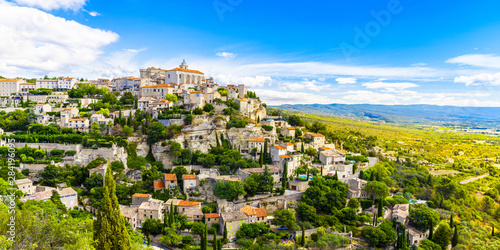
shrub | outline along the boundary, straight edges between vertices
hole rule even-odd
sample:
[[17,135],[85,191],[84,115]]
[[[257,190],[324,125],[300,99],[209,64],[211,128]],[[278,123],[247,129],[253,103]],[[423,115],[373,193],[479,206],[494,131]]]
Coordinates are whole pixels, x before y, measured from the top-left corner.
[[52,156],[58,156],[63,155],[65,151],[63,150],[57,149],[53,149],[55,150],[51,150],[50,153]]
[[74,156],[76,153],[76,151],[74,150],[69,150],[65,152],[65,155],[70,156]]
[[362,208],[363,209],[367,209],[371,207],[372,205],[373,207],[374,202],[373,200],[363,199],[360,200],[360,204]]
[[272,131],[274,127],[273,126],[263,125],[262,124],[262,128],[267,131]]

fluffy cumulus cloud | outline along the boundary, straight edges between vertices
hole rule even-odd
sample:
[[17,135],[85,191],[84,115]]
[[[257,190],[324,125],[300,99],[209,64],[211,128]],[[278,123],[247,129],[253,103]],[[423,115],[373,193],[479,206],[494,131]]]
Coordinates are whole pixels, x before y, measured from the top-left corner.
[[69,10],[73,10],[75,11],[81,9],[85,4],[87,0],[14,0],[18,5],[38,8],[49,11],[52,10],[58,9]]
[[478,85],[489,85],[496,86],[500,85],[500,73],[496,73],[492,74],[488,73],[482,73],[484,74],[479,74],[471,76],[460,76],[455,78],[454,81],[456,83],[463,83],[467,86]]
[[220,52],[216,53],[217,56],[225,58],[234,58],[235,56],[235,54],[230,52]]
[[377,81],[379,82],[372,82],[364,83],[363,86],[370,89],[375,89],[400,90],[410,88],[418,87],[418,85],[413,83],[405,82],[383,82]]
[[338,78],[334,79],[339,83],[337,84],[353,84],[357,82],[357,80],[358,79],[349,77],[346,77],[342,78]]
[[16,6],[12,3],[0,0],[0,33],[2,37],[0,41],[0,71],[8,73],[26,73],[67,72],[76,67],[91,65],[103,52],[105,46],[118,40],[119,36],[113,32],[89,27],[74,21],[64,19],[33,8]]
[[468,54],[456,57],[447,60],[446,62],[449,63],[454,63],[462,65],[463,65],[492,68],[500,68],[500,56],[497,56],[493,54]]

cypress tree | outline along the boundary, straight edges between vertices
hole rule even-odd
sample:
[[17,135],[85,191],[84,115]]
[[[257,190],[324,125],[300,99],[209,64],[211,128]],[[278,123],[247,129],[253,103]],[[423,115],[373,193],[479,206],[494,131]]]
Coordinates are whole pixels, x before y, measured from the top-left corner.
[[364,174],[363,170],[360,170],[359,177],[360,179],[364,179]]
[[375,178],[375,174],[373,171],[370,175],[370,177],[369,181],[374,181],[375,180],[374,176]]
[[219,147],[220,147],[220,144],[219,139],[217,133],[218,132],[215,132],[216,142],[216,146]]
[[376,177],[376,181],[380,181],[380,173],[377,172]]
[[60,199],[61,199],[60,195],[57,191],[53,190],[52,193],[52,195],[50,199],[56,206],[59,210],[63,211],[63,213],[66,213],[67,211],[66,206],[62,203]]
[[174,221],[173,222],[174,218],[174,213],[173,202],[171,202],[171,204],[169,214],[169,226],[171,226]]
[[260,116],[258,116],[257,121],[257,123],[260,123]]
[[433,233],[433,223],[431,219],[430,222],[429,231],[430,229],[429,234],[429,235],[428,239],[432,241]]
[[264,149],[263,162],[266,162],[267,164],[268,147],[267,139],[266,141],[265,139],[264,145]]
[[383,217],[383,206],[382,199],[379,199],[378,210],[378,217]]
[[218,244],[217,239],[217,233],[215,230],[214,235],[213,246],[213,250],[216,250],[217,248],[217,244],[218,246],[217,242]]
[[116,194],[116,186],[115,181],[110,171],[111,167],[108,162],[108,170],[105,174],[105,182],[103,186],[103,197],[101,205],[96,212],[97,218],[94,224],[94,232],[93,236],[95,248],[99,250],[104,249],[130,249],[130,240],[123,216],[121,215],[118,200]]
[[207,250],[208,248],[208,232],[207,232],[208,230],[206,226],[206,223],[205,225],[204,240],[203,245],[204,243],[203,248],[203,250]]
[[167,227],[169,225],[168,220],[169,217],[167,215],[167,208],[165,207],[163,222],[163,227]]
[[305,246],[305,232],[304,227],[302,224],[302,229],[301,244],[303,246]]
[[492,228],[492,236],[495,236],[494,227],[493,225]]
[[307,175],[307,179],[305,180],[309,180],[309,176],[310,172],[309,167],[310,166],[306,165],[307,170],[306,174],[307,173],[306,177]]
[[374,212],[373,214],[373,222],[372,220],[373,226],[376,226],[376,216]]
[[337,169],[334,176],[334,180],[338,180],[338,176]]
[[451,242],[453,248],[454,247],[458,244],[458,235],[457,228],[455,225],[454,232]]
[[223,237],[223,241],[226,242],[228,238],[228,235],[227,226],[225,222],[224,226]]
[[323,176],[324,163],[321,167],[321,176]]
[[406,238],[406,246],[409,247],[410,246],[410,242],[409,231],[407,231]]
[[259,163],[262,168],[263,164],[263,149],[261,146],[261,149],[259,159]]
[[218,242],[217,245],[217,250],[222,250],[222,247],[223,243],[221,239],[218,239],[217,242]]
[[287,162],[285,162],[284,165],[282,177],[282,189],[281,193],[284,194],[287,187],[287,181],[288,177],[287,175],[288,171]]
[[454,224],[453,221],[453,211],[450,216],[450,228],[451,228],[455,227],[452,225]]
[[304,144],[302,141],[301,148],[301,153],[304,153]]

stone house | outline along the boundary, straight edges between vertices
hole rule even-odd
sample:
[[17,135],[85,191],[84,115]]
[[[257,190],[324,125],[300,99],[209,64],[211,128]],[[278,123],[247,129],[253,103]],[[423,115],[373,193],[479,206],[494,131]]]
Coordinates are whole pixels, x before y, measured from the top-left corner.
[[29,179],[27,178],[25,179],[19,179],[15,180],[15,184],[17,185],[19,190],[28,195],[31,195],[35,193],[35,186],[33,186],[33,182]]
[[70,118],[68,122],[66,127],[69,128],[71,128],[77,131],[84,132],[88,132],[89,130],[89,120],[86,118]]
[[[264,174],[265,172],[265,168],[249,168],[243,169],[239,168],[237,172],[238,177],[241,182],[245,182],[245,181],[250,175],[255,174]],[[269,173],[271,173],[273,177],[273,182],[278,184],[281,180],[281,176],[280,172],[278,168],[273,166],[268,166]]]
[[240,210],[236,210],[236,211],[221,213],[220,218],[219,230],[220,232],[224,232],[224,225],[226,225],[227,230],[228,238],[234,238],[236,233],[240,228],[243,223],[247,223],[247,219],[248,217],[245,213]]
[[37,104],[35,107],[35,114],[46,114],[46,112],[50,112],[52,111],[52,107],[48,104]]
[[370,198],[370,194],[369,196],[364,190],[365,185],[366,187],[367,181],[357,178],[352,178],[347,181],[348,187],[348,198],[353,198],[353,197],[365,199]]
[[427,230],[424,232],[422,232],[408,225],[407,230],[409,234],[410,244],[413,245],[413,244],[417,245],[419,244],[421,240],[427,239],[429,234],[429,230]]
[[132,202],[131,206],[138,206],[142,204],[143,202],[147,202],[151,200],[151,196],[150,194],[140,193],[135,193],[132,197]]
[[158,219],[163,220],[164,212],[164,202],[160,200],[154,199],[150,199],[149,201],[141,203],[138,208],[138,222],[141,226],[146,219]]
[[140,97],[152,97],[158,99],[164,99],[166,94],[173,94],[174,92],[174,87],[173,87],[169,84],[159,84],[157,85],[152,85],[140,87]]
[[407,225],[409,218],[409,204],[398,204],[394,206],[392,212],[392,216],[391,220],[396,219],[396,221],[404,225]]
[[143,225],[139,224],[138,215],[138,211],[139,207],[137,206],[128,206],[120,205],[120,211],[123,217],[129,222],[133,229],[137,229]]
[[69,120],[74,117],[77,117],[79,114],[79,109],[75,107],[70,107],[68,108],[63,108],[60,112],[60,125],[63,129],[64,128],[68,127]]
[[301,192],[306,190],[309,187],[308,182],[309,181],[289,181],[289,189],[292,190]]
[[273,162],[279,162],[282,155],[287,155],[287,148],[279,145],[275,145],[270,148],[270,154]]
[[248,148],[249,152],[252,148],[257,148],[257,152],[260,152],[262,147],[264,146],[265,142],[264,136],[260,138],[256,138],[250,139],[248,141]]
[[191,207],[185,208],[183,212],[181,213],[184,215],[186,215],[188,222],[202,222],[204,217],[204,215],[200,207],[192,206],[194,207]]
[[285,127],[281,129],[280,134],[285,137],[290,137],[295,138],[295,128],[291,127]]
[[190,201],[175,199],[170,199],[165,202],[165,205],[167,209],[167,211],[169,211],[171,206],[176,206],[179,213],[183,214],[186,209],[196,207],[194,208],[199,208],[201,211],[201,203],[199,202]]
[[177,185],[177,178],[175,174],[164,174],[163,180],[155,181],[154,184],[154,191],[164,189],[176,189]]
[[184,175],[182,176],[183,180],[183,188],[184,192],[188,192],[193,190],[197,188],[197,176],[195,175]]
[[205,218],[205,223],[206,223],[208,228],[211,228],[213,224],[218,223],[219,223],[220,216],[219,213],[207,213],[209,214],[204,214]]
[[305,137],[311,140],[311,143],[314,148],[318,149],[319,147],[323,147],[325,144],[325,136],[321,134],[317,133],[307,133]]
[[331,165],[344,164],[345,162],[345,154],[337,150],[332,149],[330,150],[321,150],[319,153],[319,159],[323,164],[327,165]]

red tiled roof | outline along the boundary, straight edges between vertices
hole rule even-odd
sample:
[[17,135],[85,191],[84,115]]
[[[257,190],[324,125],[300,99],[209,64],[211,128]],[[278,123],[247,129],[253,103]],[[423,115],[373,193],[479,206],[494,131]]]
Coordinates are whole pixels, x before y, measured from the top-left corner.
[[218,218],[221,216],[217,213],[207,213],[209,214],[205,214],[205,218]]
[[167,71],[182,71],[194,73],[203,74],[203,72],[196,70],[185,69],[179,68],[173,68],[175,69],[171,69]]
[[143,88],[158,88],[163,87],[174,88],[169,84],[159,84],[155,85],[151,85],[140,87]]
[[291,156],[287,155],[280,155],[281,158],[291,158]]
[[260,142],[264,142],[264,137],[260,137],[262,138],[255,138],[248,140],[251,141]]
[[200,202],[189,201],[181,200],[183,201],[179,201],[178,206],[185,207],[195,206],[200,204]]
[[137,197],[146,198],[150,196],[148,194],[140,193],[136,193],[131,197]]
[[245,206],[239,209],[247,215],[256,215],[256,213],[255,208],[252,207],[248,205]]
[[186,179],[196,179],[196,175],[183,175],[183,177],[181,178]]
[[160,189],[165,189],[165,186],[163,181],[155,181],[154,184],[154,188],[155,190]]
[[255,211],[258,218],[263,217],[267,217],[267,212],[266,214],[265,208],[255,208]]
[[176,175],[174,174],[164,174],[164,177],[165,181],[177,181]]
[[279,145],[275,145],[275,147],[281,150],[286,149],[286,148]]

